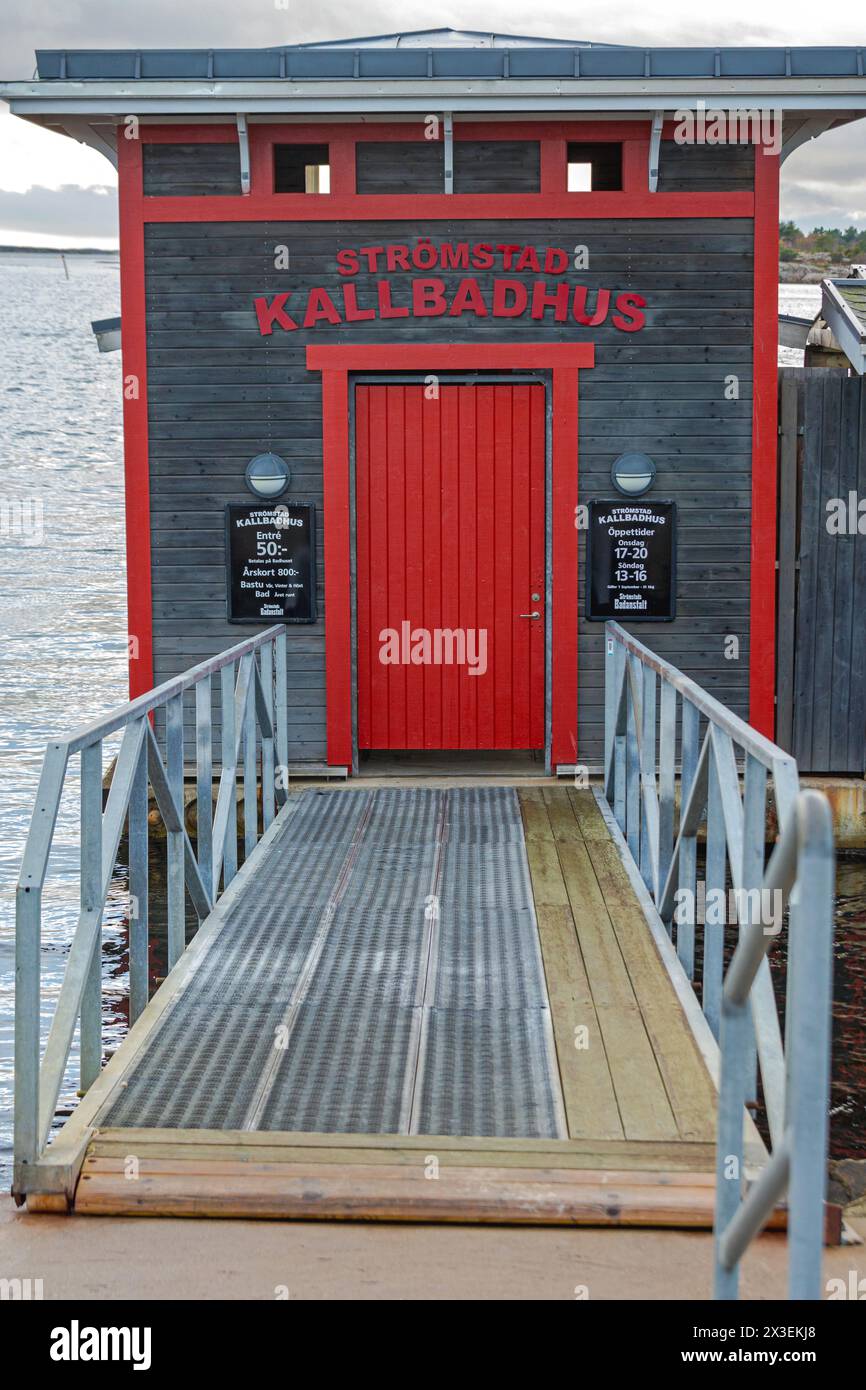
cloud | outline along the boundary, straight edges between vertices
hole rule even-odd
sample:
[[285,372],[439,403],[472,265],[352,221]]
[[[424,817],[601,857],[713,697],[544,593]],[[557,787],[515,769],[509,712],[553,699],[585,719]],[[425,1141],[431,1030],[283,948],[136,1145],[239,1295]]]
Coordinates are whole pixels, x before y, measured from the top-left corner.
[[817,225],[845,227],[849,225],[866,226],[866,161],[863,156],[866,145],[866,122],[858,121],[827,133],[802,146],[787,159],[782,168],[781,216],[793,220],[806,231]]
[[117,201],[116,190],[105,186],[82,187],[74,185],[65,185],[58,188],[33,187],[25,193],[0,191],[0,228],[4,228],[4,240],[8,232],[29,233],[80,240],[93,239],[101,244],[107,241],[116,242],[118,233]]
[[[30,0],[16,26],[6,23],[0,69],[5,79],[32,77],[35,48],[262,47],[442,26],[570,38],[585,42],[669,45],[861,44],[863,19],[856,8],[826,15],[809,0],[786,0],[785,8],[755,6],[754,0],[728,0],[721,20],[715,11],[696,12],[693,0],[664,0],[652,7],[628,0],[613,8],[607,0],[587,0],[576,19],[573,5],[555,0],[536,21],[512,0],[477,0],[470,9],[442,0],[432,20],[428,0],[367,0],[350,5],[344,0],[321,0],[313,9],[295,0],[265,0],[240,5],[232,0],[148,0],[148,5],[130,5],[127,0],[75,0],[62,7],[53,0]],[[20,229],[23,235],[113,236],[117,232],[114,205],[94,189],[113,176],[98,155],[82,146],[7,117],[0,119],[0,186],[23,195],[0,194],[0,226]],[[866,123],[860,122],[798,150],[783,167],[782,214],[804,225],[866,223]],[[70,182],[81,185],[61,197],[48,196]],[[41,186],[26,192],[31,181]]]
[[270,46],[434,27],[449,27],[571,38],[585,42],[718,45],[862,43],[862,16],[856,8],[830,14],[816,9],[811,0],[788,0],[768,21],[752,0],[728,0],[723,11],[696,12],[694,0],[664,0],[649,8],[640,0],[624,0],[614,9],[607,0],[585,0],[576,19],[573,4],[558,0],[544,7],[543,14],[527,19],[525,7],[512,0],[476,0],[471,9],[445,0],[437,6],[434,20],[427,0],[362,0],[361,4],[338,0],[322,0],[312,9],[292,0],[262,0],[254,5],[221,0],[147,0],[147,5],[130,5],[127,0],[81,0],[58,7],[56,0],[30,0],[15,28],[7,22],[0,68],[5,78],[32,76],[35,48],[244,47]]

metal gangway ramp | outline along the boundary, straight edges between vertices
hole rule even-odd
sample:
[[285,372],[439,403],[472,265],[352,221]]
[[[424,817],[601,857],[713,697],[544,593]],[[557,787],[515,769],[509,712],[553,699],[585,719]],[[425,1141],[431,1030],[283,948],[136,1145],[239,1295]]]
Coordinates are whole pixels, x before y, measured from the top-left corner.
[[[605,786],[460,784],[452,778],[421,785],[286,786],[285,629],[275,626],[48,748],[18,889],[15,1197],[32,1209],[91,1213],[716,1227],[716,1294],[735,1297],[739,1256],[762,1225],[790,1226],[792,1297],[814,1296],[824,1235],[833,851],[827,802],[800,789],[794,761],[612,623],[607,626]],[[41,1037],[40,924],[54,826],[68,768],[81,755],[81,911],[47,1039]],[[130,1031],[105,1066],[101,1039],[101,920],[125,825],[130,871]],[[148,786],[167,830],[169,976],[148,1000]],[[787,1048],[783,1046],[766,955],[780,931],[761,921],[762,890],[781,893],[788,910]],[[707,892],[733,884],[737,904],[726,970],[724,920],[717,930],[695,910],[700,854]],[[184,699],[195,707],[197,832],[194,849],[184,815]],[[773,783],[781,834],[766,864],[763,843],[768,777]],[[84,1098],[61,1126],[54,1110],[75,1064]],[[760,1071],[771,1152],[749,1114]],[[103,807],[104,739],[123,735]],[[187,892],[201,924],[186,946],[183,911]],[[214,709],[219,711],[220,782],[214,805]]]

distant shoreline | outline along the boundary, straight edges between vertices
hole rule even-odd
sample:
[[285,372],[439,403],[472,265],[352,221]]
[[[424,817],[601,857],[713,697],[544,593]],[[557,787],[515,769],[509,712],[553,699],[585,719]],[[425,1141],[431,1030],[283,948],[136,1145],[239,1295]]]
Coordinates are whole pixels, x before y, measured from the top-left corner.
[[80,248],[19,246],[15,245],[0,245],[0,253],[21,253],[41,255],[100,255],[119,256],[119,248],[100,248],[90,247]]
[[[792,285],[813,284],[817,286],[825,275],[833,273],[840,275],[846,273],[842,268],[829,266],[821,267],[805,261],[801,264],[786,262],[780,264],[780,285]],[[119,249],[81,248],[55,248],[0,245],[0,255],[9,253],[22,254],[47,255],[119,257]]]

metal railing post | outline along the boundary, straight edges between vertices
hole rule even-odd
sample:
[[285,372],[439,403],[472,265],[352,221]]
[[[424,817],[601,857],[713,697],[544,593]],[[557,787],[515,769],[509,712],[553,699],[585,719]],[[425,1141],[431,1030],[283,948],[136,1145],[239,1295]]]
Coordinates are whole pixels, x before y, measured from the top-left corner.
[[276,751],[278,764],[283,770],[283,784],[287,785],[288,773],[288,695],[287,672],[287,640],[285,627],[277,633],[275,638],[276,722]]
[[[615,768],[614,773],[614,811],[621,830],[625,833],[626,820],[627,734],[625,728],[621,733],[616,726],[614,741]],[[618,641],[615,645],[615,664],[616,702],[618,708],[623,681],[626,677],[626,652]]]
[[676,740],[677,690],[666,678],[661,677],[659,744],[659,835],[658,856],[659,896],[666,881],[672,853],[674,836]]
[[616,653],[622,649],[605,627],[605,665],[604,670],[605,692],[605,718],[604,763],[605,770],[609,768],[614,748],[616,715],[618,700],[618,686],[616,682]]
[[[223,847],[223,883],[226,888],[237,872],[237,820],[236,761],[235,666],[233,662],[221,668],[221,754],[222,772],[226,787],[225,794],[230,798]],[[215,897],[219,884],[215,881],[213,885],[213,892]]]
[[211,686],[211,679],[209,674],[195,685],[196,745],[196,846],[199,869],[206,885],[211,888],[213,877],[213,774]]
[[657,862],[658,844],[653,832],[658,827],[651,825],[648,807],[655,783],[656,765],[656,674],[650,667],[643,667],[641,718],[641,758],[640,869],[646,886],[654,896],[656,892],[653,863]]
[[787,1131],[792,1136],[789,1192],[789,1298],[797,1300],[818,1300],[821,1296],[821,1262],[823,1239],[823,1203],[826,1190],[832,996],[834,865],[832,815],[826,799],[816,792],[805,792],[800,800],[799,833],[799,866],[796,903],[791,907],[789,931],[789,956],[798,958],[787,1002],[793,1024],[789,1037],[787,1086]]
[[[631,682],[632,671],[629,669],[626,676],[627,684],[626,769],[625,799],[626,803],[626,837],[630,851],[636,863],[640,862],[640,832],[641,810],[640,781],[640,763],[638,743],[638,712],[635,707],[635,695]],[[627,655],[626,660],[628,666],[632,665]]]
[[130,1022],[134,1023],[148,1003],[149,907],[149,852],[147,746],[143,742],[132,787],[128,812],[129,859],[129,891],[130,901],[129,924]]
[[735,1004],[725,998],[722,1005],[720,1025],[720,1074],[717,1131],[716,1174],[716,1201],[714,1225],[714,1298],[730,1300],[738,1298],[739,1262],[726,1269],[724,1262],[721,1241],[740,1207],[743,1185],[744,1135],[745,1104],[747,1097],[746,1077],[750,1054],[751,1026],[749,1004]]
[[245,860],[249,857],[257,841],[258,823],[257,788],[257,750],[255,708],[255,677],[253,669],[255,665],[255,655],[251,653],[247,659],[250,664],[250,676],[242,718],[243,742],[243,794],[244,850]]
[[[681,843],[679,869],[679,887],[687,889],[689,895],[681,906],[676,938],[677,954],[689,979],[694,980],[695,954],[697,860],[697,836],[690,836]],[[681,818],[693,786],[699,758],[700,715],[696,706],[685,697],[682,702],[681,731],[681,762],[680,813]]]
[[275,776],[274,753],[275,749],[274,728],[274,674],[273,645],[267,644],[261,648],[261,681],[269,729],[262,727],[261,736],[262,828],[267,831],[274,818],[275,812]]
[[[764,873],[766,821],[766,795],[767,769],[752,755],[747,753],[744,768],[742,882],[743,892],[750,897],[756,892],[762,896],[761,908],[763,912],[763,898],[762,889]],[[756,1102],[758,1093],[758,1072],[757,1045],[753,1020],[749,1067],[748,1099]]]
[[[718,1040],[720,1033],[720,1025],[725,927],[727,916],[726,881],[726,847],[719,772],[716,759],[711,753],[709,767],[709,779],[707,813],[705,887],[706,892],[703,931],[703,970],[702,1001],[703,1009],[714,1035]],[[722,895],[724,902],[718,907],[718,894]]]
[[166,723],[166,767],[169,790],[180,817],[180,827],[176,829],[167,828],[167,877],[168,963],[170,969],[177,963],[185,948],[185,878],[183,832],[184,804],[184,783],[183,766],[184,750],[183,693],[174,697],[167,706]]
[[80,906],[82,914],[97,914],[93,948],[82,995],[80,1019],[80,1090],[85,1093],[99,1074],[102,1059],[101,996],[101,923],[103,896],[102,774],[102,740],[81,749],[80,828]]

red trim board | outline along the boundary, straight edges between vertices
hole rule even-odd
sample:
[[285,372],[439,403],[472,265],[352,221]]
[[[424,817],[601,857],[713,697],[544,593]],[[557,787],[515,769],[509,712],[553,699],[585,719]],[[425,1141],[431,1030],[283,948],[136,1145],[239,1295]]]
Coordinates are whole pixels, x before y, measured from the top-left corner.
[[456,219],[475,220],[514,220],[586,218],[612,219],[752,218],[756,199],[751,192],[685,193],[622,192],[531,194],[456,194],[388,195],[302,194],[185,196],[150,196],[144,199],[144,216],[147,223],[250,222],[287,218],[297,222],[322,221],[414,221]]
[[766,153],[759,145],[755,152],[754,297],[752,480],[750,615],[750,724],[770,739],[775,735],[775,611],[776,573],[778,292],[779,156]]
[[147,398],[146,314],[141,141],[125,138],[124,126],[117,129],[119,193],[120,255],[126,544],[130,698],[135,698],[153,688],[152,599]]

